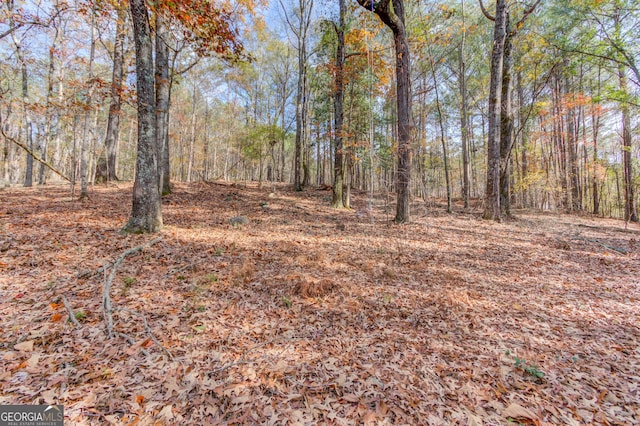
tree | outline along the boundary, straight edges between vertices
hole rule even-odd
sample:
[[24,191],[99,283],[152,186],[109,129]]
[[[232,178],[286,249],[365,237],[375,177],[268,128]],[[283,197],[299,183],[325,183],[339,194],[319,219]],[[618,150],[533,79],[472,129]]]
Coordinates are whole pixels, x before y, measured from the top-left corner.
[[498,132],[498,123],[500,103],[499,92],[501,79],[506,27],[506,0],[496,0],[496,10],[493,18],[494,24],[493,45],[491,57],[490,76],[489,110],[487,116],[488,123],[487,140],[487,171],[484,219],[499,220],[501,216],[500,203],[500,144]]
[[401,223],[410,222],[410,196],[409,187],[411,176],[411,137],[413,124],[411,108],[411,78],[410,55],[405,26],[405,12],[403,0],[383,0],[375,3],[371,0],[357,0],[361,7],[374,12],[386,26],[390,28],[393,34],[395,54],[397,120],[398,133],[397,163],[397,181],[396,188],[397,198],[395,222]]
[[[27,67],[27,63],[20,40],[16,36],[15,31],[19,24],[16,24],[13,16],[14,0],[7,1],[8,10],[11,15],[9,22],[10,26],[9,33],[15,46],[16,56],[20,65],[21,73],[21,87],[22,107],[24,123],[24,129],[27,143],[26,144],[29,150],[34,150],[33,133],[33,126],[31,114],[28,107],[29,99],[29,81]],[[26,159],[24,186],[31,187],[33,183],[33,163],[34,159],[32,154],[28,153]]]
[[344,208],[343,197],[344,171],[343,168],[343,129],[344,107],[344,82],[345,42],[345,24],[346,4],[345,0],[339,0],[339,20],[338,24],[334,26],[337,38],[335,65],[334,90],[334,151],[334,157],[332,199],[332,208]]
[[162,196],[167,195],[171,193],[169,154],[169,108],[170,102],[171,82],[169,66],[169,50],[168,41],[169,33],[167,27],[166,19],[163,15],[163,10],[159,7],[156,12],[155,57],[155,78],[156,100],[156,141],[158,153],[158,163],[159,191]]
[[83,128],[82,133],[80,163],[81,186],[80,199],[84,199],[88,197],[89,166],[88,161],[90,140],[94,132],[94,125],[90,121],[93,108],[93,96],[95,87],[95,83],[93,74],[94,70],[95,48],[95,39],[96,25],[95,20],[96,16],[95,3],[92,3],[90,12],[90,51],[88,63],[88,80],[84,95],[85,109],[84,107]]
[[461,0],[461,7],[462,25],[458,59],[459,60],[458,75],[460,98],[461,105],[460,106],[462,160],[463,170],[463,179],[462,188],[464,209],[469,209],[471,164],[470,160],[469,137],[469,123],[468,112],[469,106],[467,88],[467,74],[465,54],[467,28],[465,14],[465,1]]
[[511,76],[513,45],[513,39],[527,18],[535,9],[541,0],[538,0],[525,11],[520,21],[512,28],[510,18],[510,13],[505,0],[496,0],[496,7],[495,16],[491,15],[484,7],[482,0],[478,0],[484,16],[495,22],[490,74],[490,86],[488,122],[488,135],[486,203],[484,215],[485,219],[500,220],[502,213],[510,216],[510,190],[509,186],[510,172],[510,157],[513,146],[513,118],[511,110]]
[[162,226],[162,219],[160,197],[158,185],[157,148],[156,133],[156,117],[154,81],[153,52],[148,12],[144,0],[129,0],[133,25],[136,57],[136,76],[138,123],[138,134],[136,172],[133,193],[133,203],[131,215],[128,222],[123,231],[130,233],[151,233],[159,231]]
[[301,174],[302,158],[302,148],[306,142],[307,113],[308,103],[308,85],[307,78],[308,72],[307,68],[308,58],[308,54],[307,47],[310,25],[312,21],[313,0],[298,0],[297,15],[298,20],[296,24],[290,19],[282,2],[280,4],[285,16],[286,21],[289,28],[296,38],[296,47],[298,54],[298,78],[296,100],[296,123],[295,144],[294,165],[293,169],[294,177],[294,187],[296,191],[301,191],[303,187],[303,178]]
[[99,160],[98,174],[97,178],[107,181],[112,181],[117,180],[117,151],[122,101],[123,80],[124,68],[124,42],[126,34],[126,23],[127,17],[126,10],[124,5],[117,5],[116,8],[117,15],[116,20],[115,39],[112,57],[113,61],[111,88],[111,99],[110,103],[104,144],[105,148],[104,157]]

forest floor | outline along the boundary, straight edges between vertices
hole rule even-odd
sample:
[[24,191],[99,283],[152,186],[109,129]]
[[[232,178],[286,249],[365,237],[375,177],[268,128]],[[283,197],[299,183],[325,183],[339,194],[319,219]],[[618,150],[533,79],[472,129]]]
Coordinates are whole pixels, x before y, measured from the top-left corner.
[[[446,214],[440,205],[415,203],[413,224],[392,225],[393,207],[380,198],[370,202],[364,194],[354,195],[355,210],[335,211],[329,207],[330,192],[312,189],[297,194],[287,189],[213,183],[179,184],[163,202],[164,230],[158,235],[120,235],[130,210],[131,184],[96,187],[85,202],[72,201],[66,186],[0,190],[0,404],[64,404],[68,424],[161,424],[492,425],[515,424],[554,425],[640,425],[640,227],[620,221],[583,216],[518,212],[516,219],[499,223],[482,221],[479,212]],[[115,337],[108,337],[102,308],[104,285],[110,281]],[[141,245],[145,248],[125,257],[111,277],[115,261],[128,250]],[[245,215],[250,223],[233,226],[229,218]],[[65,298],[78,323],[69,322]]]

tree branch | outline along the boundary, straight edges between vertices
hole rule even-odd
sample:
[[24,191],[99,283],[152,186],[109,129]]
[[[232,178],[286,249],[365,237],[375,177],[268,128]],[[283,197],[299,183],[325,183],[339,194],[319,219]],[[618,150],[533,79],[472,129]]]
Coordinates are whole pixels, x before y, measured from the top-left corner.
[[495,21],[495,16],[491,15],[484,6],[482,0],[478,0],[479,2],[480,7],[483,14],[486,18],[492,21]]
[[28,147],[24,144],[17,140],[11,137],[6,134],[2,125],[2,119],[0,115],[0,134],[7,140],[15,144],[24,150],[34,158],[34,159],[42,164],[67,181],[71,183],[71,179],[66,176],[61,172],[56,169],[55,167],[39,157]]
[[516,35],[519,28],[523,25],[525,21],[531,13],[533,13],[536,8],[541,1],[542,0],[536,0],[536,1],[530,8],[525,10],[522,17],[514,27],[512,31],[511,32],[511,36],[515,36]]
[[[107,333],[110,338],[114,335],[113,328],[113,318],[112,314],[113,310],[110,295],[110,290],[118,268],[120,266],[127,256],[135,253],[162,240],[160,237],[150,241],[147,243],[125,251],[118,258],[113,264],[112,269],[108,277],[105,276],[105,281],[103,286],[102,303],[103,313],[107,328]],[[105,270],[105,274],[106,276],[106,268]]]

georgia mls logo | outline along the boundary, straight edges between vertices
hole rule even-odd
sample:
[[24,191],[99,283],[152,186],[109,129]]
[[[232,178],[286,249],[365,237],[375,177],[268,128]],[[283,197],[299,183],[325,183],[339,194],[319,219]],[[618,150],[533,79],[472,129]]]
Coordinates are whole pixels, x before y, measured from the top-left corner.
[[9,405],[7,406],[0,406],[0,426],[63,426],[64,422],[64,409],[62,405]]

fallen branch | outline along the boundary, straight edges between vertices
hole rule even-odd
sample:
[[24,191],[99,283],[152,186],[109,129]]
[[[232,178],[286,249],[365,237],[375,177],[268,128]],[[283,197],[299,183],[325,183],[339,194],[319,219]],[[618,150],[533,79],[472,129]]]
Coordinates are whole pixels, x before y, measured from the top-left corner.
[[135,316],[138,316],[142,318],[145,328],[151,340],[165,352],[172,361],[176,361],[174,357],[169,350],[164,347],[155,336],[152,331],[144,315],[140,313],[135,312],[126,308],[116,308],[120,311],[127,312]]
[[600,245],[608,249],[625,255],[628,254],[628,251],[622,248],[617,247],[608,245],[599,241],[600,240],[594,239],[586,239],[586,240]]
[[145,248],[150,246],[162,240],[160,238],[156,238],[145,244],[132,248],[122,253],[113,264],[111,271],[108,277],[106,277],[106,268],[104,269],[105,279],[103,288],[102,303],[103,313],[107,328],[107,333],[109,337],[114,337],[113,328],[113,319],[112,312],[113,310],[110,295],[111,287],[116,274],[117,270],[127,256],[138,252]]
[[628,251],[625,249],[609,245],[602,242],[596,239],[587,238],[583,237],[575,237],[571,239],[577,239],[589,242],[600,245],[605,248],[611,251],[614,251],[621,254],[626,255],[628,254]]
[[64,305],[68,312],[69,318],[69,319],[76,327],[81,328],[81,325],[75,316],[75,314],[68,301],[65,296],[62,296],[62,300]]
[[105,264],[99,268],[95,271],[87,270],[88,271],[79,272],[77,276],[77,278],[81,279],[85,279],[93,277],[101,273],[102,273],[110,267],[113,265],[109,264]]
[[55,167],[39,157],[28,147],[24,144],[17,140],[7,135],[4,130],[1,119],[0,120],[0,132],[5,139],[17,145],[24,150],[36,160],[45,166],[64,179],[69,182],[72,180],[66,176],[61,172],[56,169]]

